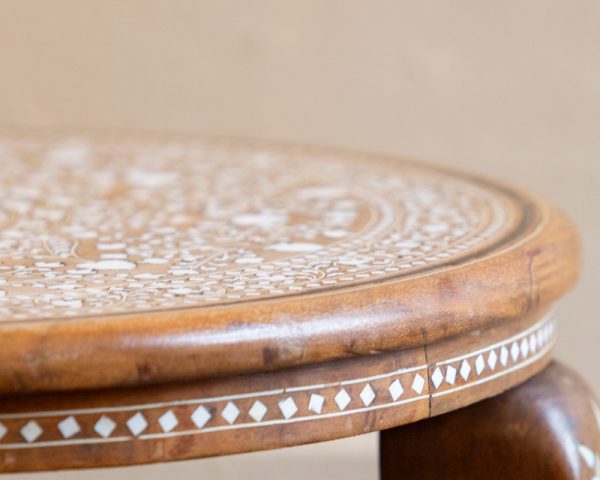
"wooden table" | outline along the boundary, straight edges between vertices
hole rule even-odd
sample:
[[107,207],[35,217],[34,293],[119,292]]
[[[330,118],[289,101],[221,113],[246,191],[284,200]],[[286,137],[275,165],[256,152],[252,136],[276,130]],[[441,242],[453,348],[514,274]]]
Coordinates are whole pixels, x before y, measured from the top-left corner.
[[555,303],[575,284],[579,269],[579,241],[574,227],[561,213],[538,198],[488,180],[396,158],[315,148],[158,134],[14,129],[0,131],[0,472],[112,466],[185,459],[276,448],[381,431],[381,478],[592,478],[600,469],[600,409],[578,377],[558,364],[548,367],[556,337]]

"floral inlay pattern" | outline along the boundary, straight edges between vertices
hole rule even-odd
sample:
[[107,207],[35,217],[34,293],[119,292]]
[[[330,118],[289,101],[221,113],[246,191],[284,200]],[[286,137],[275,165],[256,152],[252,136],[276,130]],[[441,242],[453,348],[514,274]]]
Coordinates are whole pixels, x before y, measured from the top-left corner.
[[515,224],[513,201],[509,196],[464,179],[411,164],[368,157],[345,157],[325,152],[270,148],[225,142],[85,134],[34,136],[0,132],[0,294],[0,321],[106,314],[209,305],[313,291],[409,274],[465,255],[505,236]]

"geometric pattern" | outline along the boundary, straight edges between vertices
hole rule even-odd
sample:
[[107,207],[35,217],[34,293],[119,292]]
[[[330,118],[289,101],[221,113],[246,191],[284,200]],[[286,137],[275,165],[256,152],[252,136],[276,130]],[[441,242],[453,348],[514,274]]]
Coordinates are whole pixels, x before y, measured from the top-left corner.
[[[441,396],[461,388],[455,385],[455,372],[458,370],[465,384],[469,384],[469,379],[474,383],[478,377],[490,378],[496,374],[500,375],[508,373],[517,367],[522,367],[536,360],[539,356],[541,349],[544,353],[554,341],[555,331],[555,322],[551,316],[542,320],[520,333],[508,339],[498,342],[492,346],[444,361],[437,362],[430,367],[431,373],[432,398]],[[508,351],[518,352],[509,357]],[[474,378],[471,374],[472,370],[477,374]]]
[[[333,383],[207,398],[167,401],[160,404],[97,407],[88,409],[68,410],[52,413],[44,412],[20,414],[0,413],[0,450],[83,443],[101,443],[109,441],[130,441],[209,433],[215,431],[229,430],[315,420],[386,408],[394,408],[404,404],[449,394],[487,382],[533,363],[546,355],[555,342],[555,321],[552,313],[522,332],[488,346],[430,365],[421,365],[403,368],[366,378],[355,378]],[[84,431],[81,425],[93,425],[92,431]],[[512,356],[507,352],[519,349],[519,355]],[[579,452],[586,457],[587,453],[582,447]]]
[[96,423],[94,427],[95,432],[102,437],[106,438],[110,436],[116,427],[116,423],[112,419],[105,415],[103,415]]
[[177,418],[171,409],[163,414],[158,420],[161,427],[164,432],[169,432],[173,430],[179,423]]
[[248,413],[249,413],[250,417],[257,422],[260,422],[263,418],[264,416],[267,412],[267,408],[260,400],[256,400],[251,408]]
[[75,418],[73,416],[69,416],[62,421],[58,423],[58,427],[62,434],[64,438],[70,438],[75,435],[81,431],[81,429]]
[[351,398],[345,389],[341,389],[336,395],[334,398],[339,410],[343,411],[348,405],[351,401]]
[[35,420],[31,420],[21,428],[20,432],[22,436],[26,441],[30,443],[35,441],[44,432],[39,425]]

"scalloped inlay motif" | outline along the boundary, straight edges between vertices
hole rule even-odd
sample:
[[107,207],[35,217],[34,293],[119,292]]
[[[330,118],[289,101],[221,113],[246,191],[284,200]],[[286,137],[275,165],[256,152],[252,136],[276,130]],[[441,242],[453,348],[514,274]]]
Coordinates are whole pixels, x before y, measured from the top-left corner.
[[0,133],[0,321],[119,313],[216,304],[314,291],[404,275],[472,253],[507,235],[515,225],[513,200],[504,194],[458,177],[414,165],[363,156],[341,156],[323,151],[253,147],[244,144],[144,137],[29,135]]

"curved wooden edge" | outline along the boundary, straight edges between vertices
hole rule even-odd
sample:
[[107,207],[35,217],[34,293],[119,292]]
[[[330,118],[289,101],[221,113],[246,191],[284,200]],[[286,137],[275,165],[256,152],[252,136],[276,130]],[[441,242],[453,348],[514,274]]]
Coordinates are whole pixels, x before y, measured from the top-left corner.
[[547,365],[555,339],[554,311],[542,310],[513,321],[506,322],[427,346],[268,373],[202,380],[187,383],[111,390],[0,397],[0,472],[112,466],[193,458],[277,448],[344,437],[398,426],[461,407],[498,393],[525,380]]
[[532,211],[540,217],[532,222],[530,229],[500,252],[433,273],[333,292],[209,309],[180,310],[167,313],[95,318],[75,322],[61,321],[0,325],[0,393],[102,388],[148,384],[272,370],[420,346],[502,321],[513,319],[547,305],[559,298],[574,285],[580,270],[580,247],[576,229],[562,213],[541,203]]
[[385,480],[420,478],[443,478],[449,480],[469,478],[503,479],[514,478],[525,480],[550,479],[596,479],[600,471],[600,408],[593,394],[577,374],[557,363],[552,363],[547,369],[527,382],[499,396],[433,419],[396,429],[381,432],[380,452],[381,478]]

